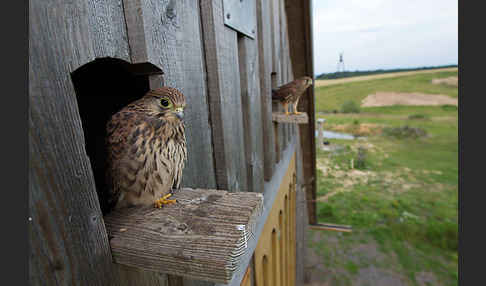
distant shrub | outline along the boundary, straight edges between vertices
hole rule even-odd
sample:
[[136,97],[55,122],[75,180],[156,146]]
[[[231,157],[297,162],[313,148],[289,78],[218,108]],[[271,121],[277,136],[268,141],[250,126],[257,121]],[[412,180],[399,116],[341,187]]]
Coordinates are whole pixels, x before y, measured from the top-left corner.
[[413,114],[408,116],[408,119],[413,120],[427,120],[431,118],[428,115],[424,114]]
[[425,236],[429,243],[438,247],[455,251],[458,249],[458,234],[457,227],[458,227],[456,223],[448,222],[430,222],[425,229]]
[[353,122],[354,125],[359,125],[360,124],[359,120],[355,119]]
[[454,105],[446,104],[444,105],[442,105],[441,108],[446,111],[454,111],[458,109],[458,107]]
[[322,219],[328,219],[334,217],[334,212],[333,207],[329,204],[325,204],[319,209],[318,213],[318,217]]
[[343,104],[342,104],[341,108],[341,112],[344,113],[360,113],[360,108],[359,104],[358,104],[354,101],[348,101]]
[[427,134],[425,130],[421,128],[417,127],[409,127],[408,125],[401,127],[393,127],[395,128],[388,127],[384,128],[382,132],[383,132],[384,135],[397,138],[400,139],[409,138],[413,138],[413,139],[426,136]]

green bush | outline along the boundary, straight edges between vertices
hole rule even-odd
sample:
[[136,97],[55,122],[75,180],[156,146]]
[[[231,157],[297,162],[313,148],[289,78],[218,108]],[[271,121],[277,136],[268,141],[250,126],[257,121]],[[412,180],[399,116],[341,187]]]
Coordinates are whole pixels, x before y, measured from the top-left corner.
[[458,107],[454,105],[444,104],[446,105],[442,105],[441,108],[446,111],[454,111],[458,109]]
[[425,236],[429,243],[443,249],[447,249],[455,251],[458,249],[458,225],[454,223],[450,222],[432,222],[427,224]]
[[334,216],[334,214],[333,207],[329,204],[322,204],[322,206],[319,210],[318,215],[318,217],[324,219],[329,218]]
[[408,119],[413,120],[427,120],[431,118],[428,115],[424,114],[413,114],[408,116]]
[[407,124],[406,126],[391,128],[392,127],[387,127],[382,130],[383,134],[387,136],[394,137],[399,139],[410,138],[414,138],[423,137],[427,135],[427,133],[424,129],[417,127],[409,127]]
[[360,113],[360,108],[359,104],[358,104],[354,101],[346,101],[346,102],[342,104],[341,108],[341,112],[344,113]]

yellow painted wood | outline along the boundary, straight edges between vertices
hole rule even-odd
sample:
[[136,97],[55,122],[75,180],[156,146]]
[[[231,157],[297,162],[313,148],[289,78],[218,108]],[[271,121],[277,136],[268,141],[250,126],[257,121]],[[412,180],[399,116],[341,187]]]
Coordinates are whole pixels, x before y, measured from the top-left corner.
[[266,222],[254,253],[254,262],[255,286],[274,286],[287,285],[291,286],[295,285],[295,271],[296,267],[295,260],[295,162],[295,153],[291,160],[287,171],[282,181],[273,205]]

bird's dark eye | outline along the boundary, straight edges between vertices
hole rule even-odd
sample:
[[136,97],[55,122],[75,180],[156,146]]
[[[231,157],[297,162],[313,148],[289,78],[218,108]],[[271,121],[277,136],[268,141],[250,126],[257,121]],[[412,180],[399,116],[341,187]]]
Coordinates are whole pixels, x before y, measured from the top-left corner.
[[162,99],[161,100],[161,105],[166,108],[170,106],[170,104],[169,100],[168,100],[164,98]]

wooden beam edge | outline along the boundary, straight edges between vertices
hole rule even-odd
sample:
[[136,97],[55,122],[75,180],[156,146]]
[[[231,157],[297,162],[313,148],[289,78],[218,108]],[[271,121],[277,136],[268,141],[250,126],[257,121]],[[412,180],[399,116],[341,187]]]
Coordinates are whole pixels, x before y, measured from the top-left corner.
[[[241,260],[249,250],[248,242],[253,239],[259,217],[264,211],[264,200],[262,194],[245,192],[231,193],[224,191],[196,189],[196,190],[186,188],[176,193],[173,197],[182,201],[177,205],[168,205],[161,209],[156,209],[149,206],[137,207],[113,212],[107,215],[104,220],[109,237],[113,260],[116,263],[151,271],[182,276],[188,278],[219,283],[228,283],[239,268]],[[177,232],[173,225],[168,226],[169,222],[166,218],[170,216],[173,221],[191,228],[190,221],[192,217],[200,224],[206,224],[214,229],[214,233],[205,235],[195,232],[199,226],[194,226],[194,232]],[[220,198],[213,201],[203,199],[219,193],[223,194]],[[232,199],[239,205],[233,212],[230,203]],[[176,234],[167,233],[168,229],[175,229]],[[202,214],[205,208],[209,209],[207,214]],[[198,192],[203,196],[198,198]],[[220,213],[216,212],[221,207]]]
[[272,112],[272,120],[273,122],[282,123],[287,123],[304,124],[308,124],[309,120],[309,116],[306,112],[302,112],[298,114],[289,114],[287,115],[283,112]]

